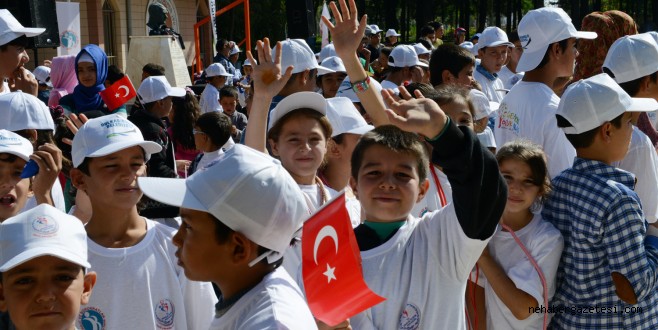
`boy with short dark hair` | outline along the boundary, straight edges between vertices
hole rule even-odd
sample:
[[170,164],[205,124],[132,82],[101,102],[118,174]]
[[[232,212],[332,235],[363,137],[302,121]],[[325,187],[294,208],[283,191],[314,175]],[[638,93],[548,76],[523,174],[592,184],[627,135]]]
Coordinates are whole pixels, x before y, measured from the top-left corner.
[[12,90],[19,90],[37,96],[38,90],[38,82],[23,65],[29,61],[29,57],[25,51],[28,44],[28,37],[33,37],[39,35],[46,30],[43,28],[24,28],[7,9],[0,9],[0,94],[10,93],[10,85]]
[[244,128],[247,126],[248,120],[245,114],[236,111],[238,100],[238,89],[232,86],[226,86],[219,90],[219,102],[223,110],[223,113],[230,118],[232,123],[231,132],[231,137],[236,144],[241,140]]
[[191,175],[197,171],[206,167],[235,144],[231,138],[231,130],[232,124],[230,118],[220,112],[211,112],[203,114],[197,119],[193,131],[195,146],[201,153],[197,155],[189,167],[187,175]]
[[[626,156],[633,128],[632,121],[641,111],[658,110],[658,102],[652,99],[633,99],[626,93],[605,73],[572,84],[564,93],[557,110],[557,123],[564,131],[568,140],[576,148],[577,156],[572,166],[552,180],[553,191],[544,204],[542,216],[562,232],[565,243],[557,274],[557,288],[551,304],[554,308],[595,307],[604,311],[589,314],[573,313],[554,313],[551,324],[555,328],[566,329],[579,328],[653,329],[658,328],[658,249],[645,240],[646,223],[637,194],[633,190],[636,181],[633,175],[610,165]],[[629,312],[632,305],[638,312]]]
[[[148,196],[163,203],[180,206],[183,223],[173,240],[178,248],[176,254],[187,275],[194,280],[215,282],[222,294],[211,329],[316,329],[316,324],[298,286],[281,265],[284,252],[288,249],[295,233],[301,226],[308,213],[304,195],[294,180],[277,160],[243,145],[236,145],[210,166],[185,180],[176,179],[140,178],[139,185]],[[259,204],[256,208],[252,202],[254,196],[258,196]]]
[[508,49],[514,45],[509,41],[505,32],[499,28],[494,26],[485,28],[481,35],[479,41],[476,45],[478,54],[481,60],[480,64],[476,66],[476,71],[474,77],[482,87],[482,92],[488,97],[490,101],[497,102],[501,102],[504,95],[503,91],[504,87],[503,81],[497,76],[507,60]]
[[76,329],[76,322],[84,328],[91,326],[85,318],[76,319],[81,305],[87,304],[96,280],[96,273],[87,271],[90,265],[87,259],[87,244],[84,226],[77,218],[68,215],[49,205],[42,205],[0,223],[0,309],[9,314],[14,329],[20,330],[41,329]]
[[473,75],[476,61],[472,53],[461,47],[451,44],[444,44],[439,46],[436,50],[432,52],[429,63],[430,77],[430,82],[432,86],[439,86],[445,83],[457,83],[469,88],[473,85],[474,79]]
[[74,168],[70,172],[72,183],[78,190],[86,191],[92,205],[92,216],[86,227],[91,268],[99,274],[95,295],[86,307],[80,311],[80,318],[96,318],[96,329],[154,329],[158,328],[203,329],[208,326],[216,300],[210,283],[192,282],[183,275],[174,258],[175,249],[171,241],[174,229],[139,215],[136,207],[143,195],[137,185],[137,177],[146,175],[146,163],[151,156],[158,153],[162,147],[157,143],[144,140],[138,128],[129,121],[115,114],[88,120],[79,130],[73,139],[72,154]]

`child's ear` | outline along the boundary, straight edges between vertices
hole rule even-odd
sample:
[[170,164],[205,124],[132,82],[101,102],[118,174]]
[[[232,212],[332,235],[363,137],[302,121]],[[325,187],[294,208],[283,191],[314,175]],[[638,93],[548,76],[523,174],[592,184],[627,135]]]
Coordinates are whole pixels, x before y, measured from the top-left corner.
[[612,132],[612,126],[613,126],[611,122],[605,122],[599,129],[599,133],[597,134],[605,143],[609,143],[611,141],[612,137],[611,138]]
[[[429,188],[429,181],[427,178],[422,182],[420,183],[419,188],[419,193],[417,198],[416,203],[420,202],[424,197],[426,194]],[[429,165],[432,166],[434,165]]]
[[278,150],[278,146],[275,140],[271,139],[268,139],[268,142],[270,146],[272,153],[272,155],[278,157],[280,156]]
[[258,256],[258,246],[250,240],[243,234],[238,232],[232,232],[230,239],[231,247],[232,259],[235,264],[247,264]]
[[84,275],[84,279],[82,296],[80,301],[81,305],[86,305],[89,301],[94,286],[95,286],[97,279],[97,275],[96,273],[92,271]]
[[76,188],[80,190],[86,191],[85,178],[85,174],[77,168],[74,168],[70,170],[70,172],[71,184]]
[[357,180],[352,176],[350,176],[349,183],[350,187],[352,190],[356,198],[359,199],[357,187]]
[[334,140],[330,138],[327,142],[327,156],[331,158],[339,159],[341,155],[341,149],[338,145]]
[[0,311],[5,312],[7,312],[7,306],[6,301],[4,295],[4,289],[2,283],[0,283]]
[[449,70],[446,69],[441,72],[441,74],[442,80],[444,84],[448,83],[452,83],[455,79],[455,78]]

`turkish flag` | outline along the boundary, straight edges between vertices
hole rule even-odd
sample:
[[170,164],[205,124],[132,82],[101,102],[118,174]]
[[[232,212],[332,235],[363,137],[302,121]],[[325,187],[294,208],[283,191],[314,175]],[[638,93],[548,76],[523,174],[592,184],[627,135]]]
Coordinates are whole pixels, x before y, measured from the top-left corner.
[[329,325],[335,325],[385,300],[370,290],[363,279],[362,274],[360,253],[345,204],[344,192],[326,204],[306,221],[303,227],[302,238],[302,273],[308,304],[313,314],[316,318]]
[[111,86],[100,92],[100,95],[110,111],[112,111],[118,108],[129,100],[136,96],[136,92],[130,80],[126,74],[124,77],[120,79],[113,84]]

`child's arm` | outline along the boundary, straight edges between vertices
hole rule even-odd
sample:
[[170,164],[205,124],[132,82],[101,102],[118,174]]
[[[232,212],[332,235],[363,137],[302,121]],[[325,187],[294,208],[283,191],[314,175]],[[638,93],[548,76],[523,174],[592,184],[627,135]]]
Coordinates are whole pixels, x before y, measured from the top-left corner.
[[62,169],[62,152],[58,147],[50,143],[46,143],[38,148],[29,158],[33,160],[39,165],[39,172],[32,180],[32,188],[37,204],[48,204],[52,206],[55,206],[51,191],[54,184],[60,184],[57,182],[58,176]]
[[[337,54],[341,58],[352,83],[363,81],[367,79],[368,75],[359,60],[356,51],[360,43],[366,27],[367,21],[367,15],[363,16],[359,22],[358,17],[358,13],[354,0],[349,0],[349,9],[344,0],[340,0],[340,4],[341,10],[339,11],[334,1],[328,5],[336,22],[334,25],[327,17],[322,17],[323,21],[328,28]],[[380,94],[372,88],[368,89],[357,94],[364,108],[372,120],[374,126],[380,126],[390,123],[385,113],[385,106]]]
[[[507,197],[507,188],[504,180],[500,174],[496,160],[491,152],[482,147],[476,135],[469,128],[456,126],[453,122],[447,122],[447,117],[436,103],[427,99],[404,100],[396,101],[391,93],[383,90],[384,98],[393,111],[387,110],[391,122],[402,129],[419,133],[425,136],[433,148],[431,162],[441,167],[448,178],[452,187],[454,208],[461,227],[466,236],[472,239],[484,240],[492,236],[504,209]],[[408,95],[403,86],[400,95]],[[441,115],[432,115],[435,111]]]
[[245,145],[262,152],[267,153],[266,145],[267,125],[267,120],[269,112],[269,107],[273,97],[277,95],[285,85],[292,74],[293,66],[288,67],[283,73],[281,66],[281,44],[277,41],[276,48],[276,57],[272,59],[269,39],[264,37],[264,40],[257,42],[259,60],[257,63],[249,50],[246,57],[251,61],[253,69],[252,78],[254,91],[252,104],[248,127],[245,133]]

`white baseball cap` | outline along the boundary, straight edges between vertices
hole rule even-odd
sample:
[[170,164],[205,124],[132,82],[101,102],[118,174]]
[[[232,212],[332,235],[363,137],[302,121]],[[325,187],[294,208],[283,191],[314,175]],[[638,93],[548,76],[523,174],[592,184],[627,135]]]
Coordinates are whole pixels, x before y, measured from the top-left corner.
[[413,45],[414,49],[417,55],[430,54],[432,50],[428,50],[422,43],[417,43]]
[[17,91],[0,95],[0,123],[0,129],[6,129],[12,131],[17,131],[27,129],[50,130],[54,130],[55,126],[49,108],[40,100],[36,97],[30,94]]
[[34,69],[33,74],[38,81],[39,84],[44,84],[52,88],[52,84],[50,80],[50,74],[51,70],[49,67],[45,66],[39,66]]
[[305,108],[314,110],[326,116],[327,101],[321,94],[314,92],[297,92],[286,97],[278,103],[276,107],[270,111],[269,115],[268,132],[276,123],[276,122],[288,113],[294,110]]
[[143,104],[149,103],[161,100],[169,96],[176,97],[183,97],[186,93],[185,89],[177,87],[171,87],[165,76],[150,76],[142,81],[137,93],[140,97]]
[[524,50],[517,65],[517,71],[520,72],[533,70],[539,65],[545,54],[550,44],[574,37],[576,38],[593,39],[597,37],[597,33],[591,32],[577,31],[572,23],[571,19],[563,9],[546,7],[529,11],[521,20],[518,26],[518,32],[521,44]]
[[108,155],[121,150],[136,146],[141,146],[145,153],[146,160],[150,159],[150,155],[161,151],[162,147],[157,143],[150,141],[145,141],[139,128],[127,119],[116,114],[112,114],[88,120],[78,131],[74,137],[71,150],[73,164],[76,168],[88,157],[100,157]]
[[[281,69],[286,70],[290,65],[294,66],[292,73],[299,73],[308,70],[317,69],[319,73],[332,73],[333,71],[319,65],[316,60],[315,55],[308,44],[302,39],[287,39],[281,42],[282,46]],[[272,57],[274,59],[276,55],[276,48],[273,48]]]
[[397,33],[395,29],[388,29],[386,32],[385,37],[396,36],[401,36],[401,34]]
[[[267,257],[270,263],[279,259],[289,246],[295,232],[300,229],[304,221],[309,215],[304,196],[299,187],[279,161],[265,154],[245,146],[237,144],[220,156],[218,160],[204,169],[185,179],[154,178],[142,177],[138,179],[139,186],[145,195],[155,200],[167,204],[207,212],[233,230],[243,234],[251,241],[277,253]],[[257,195],[257,206],[253,203]]]
[[6,9],[0,9],[0,45],[4,45],[15,39],[16,39],[24,35],[27,37],[33,37],[41,34],[47,29],[43,28],[26,28],[16,20],[16,18]]
[[377,26],[379,25],[373,24],[369,25],[370,28],[373,34],[379,33],[384,31],[382,30]]
[[509,42],[507,35],[503,30],[495,26],[491,26],[484,29],[479,38],[478,43],[474,46],[480,49],[487,47],[495,47],[504,45],[510,47],[514,47],[513,43]]
[[[478,53],[477,52],[477,47],[472,42],[468,41],[465,41],[458,45],[461,47],[467,50],[471,53]],[[476,51],[474,52],[474,48]]]
[[6,153],[14,155],[26,161],[29,161],[29,157],[33,152],[33,146],[30,141],[15,133],[11,131],[3,129],[0,129],[0,153]]
[[242,65],[243,66],[252,66],[252,65],[251,61],[247,58],[248,59],[245,59]]
[[413,46],[407,45],[400,45],[393,48],[388,58],[388,65],[394,67],[406,67],[419,66],[428,67],[428,65],[420,61]]
[[602,67],[609,69],[614,76],[614,80],[618,83],[622,83],[627,82],[650,75],[658,71],[658,45],[650,34],[645,33],[641,34],[621,37],[614,42],[609,49]]
[[[331,70],[336,73],[346,73],[346,69],[344,65],[342,60],[339,57],[335,56],[331,56],[322,61],[321,65]],[[321,73],[323,74],[318,73],[318,77],[328,73]]]
[[[337,92],[336,97],[345,97],[349,99],[354,103],[360,103],[360,100],[354,91],[351,84],[349,76],[346,76],[339,87]],[[381,93],[382,87],[380,83],[374,79],[370,78],[369,81],[370,88],[376,91],[377,95]]]
[[469,96],[474,106],[475,110],[475,120],[477,120],[490,116],[493,112],[497,111],[499,107],[499,103],[490,101],[484,93],[476,89],[471,89],[469,92]]
[[88,261],[87,246],[87,236],[84,226],[80,220],[57,209],[47,204],[42,204],[6,220],[0,224],[0,272],[5,272],[21,264],[41,256],[53,256],[74,263],[86,269],[91,267]]
[[234,43],[234,44],[230,51],[229,56],[236,54],[241,52],[241,51],[238,46],[237,43]]
[[335,97],[333,98],[327,99],[327,110],[326,114],[332,127],[332,137],[342,134],[347,133],[362,135],[371,130],[375,127],[368,124],[349,98],[343,97]]
[[333,43],[329,43],[321,49],[320,53],[318,55],[318,60],[320,63],[326,59],[326,58],[334,56],[338,56],[335,50],[335,47]]
[[567,134],[578,134],[586,132],[598,127],[604,123],[612,120],[627,111],[645,112],[658,110],[658,102],[651,98],[631,98],[608,74],[602,73],[589,78],[572,83],[566,90],[560,100],[556,114],[565,118],[573,126],[561,128]]
[[229,73],[225,70],[224,66],[219,63],[213,63],[206,68],[205,73],[206,73],[206,77],[222,76],[229,77],[233,77],[233,75]]

